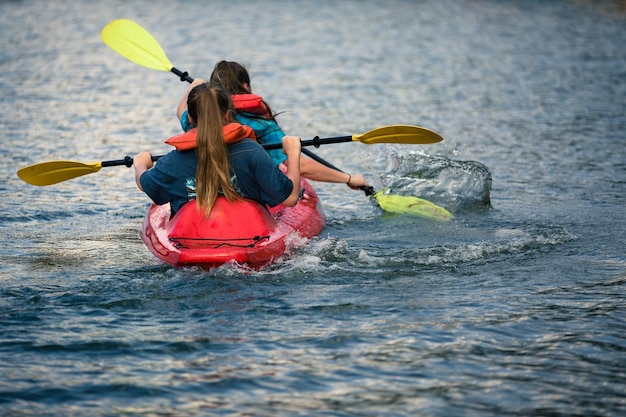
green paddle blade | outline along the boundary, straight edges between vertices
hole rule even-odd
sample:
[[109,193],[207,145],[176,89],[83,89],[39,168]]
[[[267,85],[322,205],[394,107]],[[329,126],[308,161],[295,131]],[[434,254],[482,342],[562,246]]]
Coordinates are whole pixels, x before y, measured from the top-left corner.
[[125,19],[119,19],[111,22],[104,27],[101,33],[101,37],[105,44],[129,60],[138,64],[152,69],[170,72],[173,66],[160,45],[149,32],[133,21]]
[[353,135],[353,141],[359,141],[366,144],[386,143],[407,144],[427,144],[441,142],[444,138],[436,132],[429,129],[418,126],[406,125],[392,125],[374,129],[359,135]]
[[50,185],[65,181],[74,178],[92,173],[98,172],[102,168],[101,162],[96,162],[89,164],[71,161],[52,161],[35,164],[21,169],[16,173],[22,180],[31,185],[42,186]]
[[404,196],[391,194],[385,195],[382,190],[372,195],[383,210],[388,212],[411,215],[439,221],[449,221],[454,217],[449,211],[427,200],[411,196]]

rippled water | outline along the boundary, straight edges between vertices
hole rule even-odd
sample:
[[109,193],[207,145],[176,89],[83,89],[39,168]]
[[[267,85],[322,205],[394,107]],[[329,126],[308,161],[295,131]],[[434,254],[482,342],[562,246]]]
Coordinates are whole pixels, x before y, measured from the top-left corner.
[[[0,1],[0,111],[2,121],[0,159],[0,237],[4,253],[0,265],[0,411],[2,415],[177,416],[220,415],[288,416],[619,415],[626,413],[626,256],[624,252],[626,171],[626,5],[620,1],[424,1],[213,2],[151,1],[70,2]],[[30,187],[16,176],[17,169],[38,162],[57,159],[89,162],[119,158],[143,150],[167,152],[163,140],[179,131],[174,108],[187,86],[168,73],[146,69],[122,58],[103,44],[99,34],[105,24],[116,18],[134,19],[156,37],[175,66],[195,77],[207,77],[216,59],[233,59],[249,65],[255,89],[282,113],[280,120],[287,131],[308,138],[361,133],[378,126],[401,123],[422,125],[442,133],[445,142],[427,146],[341,144],[319,148],[316,153],[349,172],[362,172],[378,187],[430,199],[454,212],[455,220],[445,224],[380,212],[362,193],[346,192],[346,186],[316,183],[328,220],[322,235],[271,268],[258,272],[231,266],[209,271],[169,268],[153,258],[138,237],[148,201],[134,186],[132,171],[119,166],[50,187]]]

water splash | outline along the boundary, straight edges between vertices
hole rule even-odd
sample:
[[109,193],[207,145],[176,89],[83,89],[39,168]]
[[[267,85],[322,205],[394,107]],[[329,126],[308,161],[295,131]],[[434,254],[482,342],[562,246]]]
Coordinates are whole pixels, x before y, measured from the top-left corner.
[[442,206],[453,212],[472,210],[481,210],[491,208],[490,194],[492,182],[492,177],[488,168],[480,162],[472,161],[460,161],[441,156],[434,156],[418,151],[411,151],[392,149],[389,154],[385,156],[388,165],[385,174],[380,175],[380,180],[384,186],[389,188],[391,193],[420,197]]

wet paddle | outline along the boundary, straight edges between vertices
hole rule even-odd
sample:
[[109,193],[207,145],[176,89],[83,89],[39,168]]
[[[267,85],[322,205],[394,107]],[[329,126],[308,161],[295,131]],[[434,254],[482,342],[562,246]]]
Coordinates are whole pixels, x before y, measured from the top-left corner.
[[101,32],[101,38],[107,45],[124,57],[133,62],[148,68],[162,71],[171,72],[180,77],[181,81],[193,82],[193,78],[189,77],[187,73],[179,70],[172,65],[161,46],[149,32],[133,21],[126,19],[120,19],[109,22]]
[[[377,201],[378,205],[385,211],[393,213],[405,214],[427,218],[440,221],[450,221],[454,216],[446,209],[427,200],[412,196],[406,196],[391,194],[385,194],[385,190],[377,191],[371,186],[368,187],[364,186],[360,189],[364,191],[366,196],[369,196]],[[313,153],[302,147],[302,152],[320,163],[338,171],[344,172],[337,167]]]
[[[85,163],[73,161],[54,161],[38,163],[21,169],[16,173],[22,180],[30,184],[41,186],[50,185],[81,176],[97,172],[103,167],[118,166],[124,165],[128,167],[132,166],[132,158],[127,156],[126,158],[119,160]],[[405,125],[392,125],[374,129],[362,134],[329,138],[318,138],[302,141],[302,147],[357,141],[365,144],[390,143],[422,143],[430,137],[430,133],[424,134],[423,128]],[[279,149],[281,144],[267,144],[262,146],[266,149]],[[154,156],[152,160],[157,160],[161,156]]]

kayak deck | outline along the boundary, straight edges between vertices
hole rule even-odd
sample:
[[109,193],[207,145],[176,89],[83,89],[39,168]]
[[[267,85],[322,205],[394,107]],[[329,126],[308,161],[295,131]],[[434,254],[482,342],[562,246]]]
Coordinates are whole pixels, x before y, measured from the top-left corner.
[[198,266],[209,268],[232,262],[258,269],[271,263],[297,245],[298,239],[290,239],[295,237],[310,238],[319,234],[324,226],[325,222],[318,196],[306,180],[302,179],[301,188],[305,192],[295,207],[277,206],[268,211],[258,203],[248,200],[229,202],[223,197],[219,197],[209,217],[198,211],[195,202],[186,203],[170,220],[170,204],[160,206],[152,204],[142,225],[141,236],[145,244],[156,257],[173,266]]

